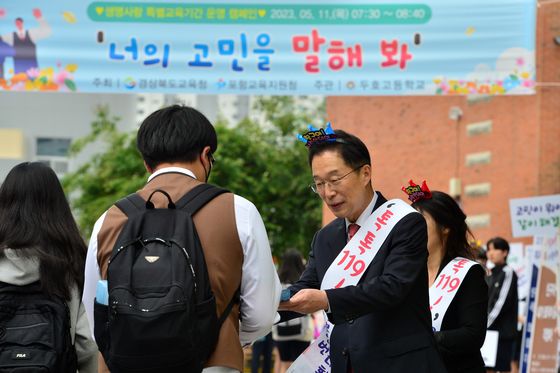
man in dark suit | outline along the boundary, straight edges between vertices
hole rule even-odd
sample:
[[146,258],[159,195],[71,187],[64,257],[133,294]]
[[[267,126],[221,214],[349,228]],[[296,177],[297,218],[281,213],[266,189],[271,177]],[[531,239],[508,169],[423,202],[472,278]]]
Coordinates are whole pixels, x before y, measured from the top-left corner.
[[[371,163],[369,153],[364,143],[357,137],[337,129],[334,141],[315,142],[309,146],[309,162],[314,180],[312,187],[337,218],[316,233],[313,240],[307,268],[298,282],[291,287],[293,295],[289,301],[281,303],[281,309],[305,314],[326,309],[330,321],[335,325],[331,335],[330,361],[332,373],[370,373],[375,372],[392,373],[438,373],[446,371],[437,352],[432,330],[429,307],[427,266],[427,225],[421,214],[411,212],[395,225],[357,285],[333,289],[320,290],[324,274],[348,241],[348,233],[356,229],[355,224],[363,224],[370,214],[387,201],[380,193],[373,190],[371,182]],[[289,318],[291,313],[284,313],[283,318]]]

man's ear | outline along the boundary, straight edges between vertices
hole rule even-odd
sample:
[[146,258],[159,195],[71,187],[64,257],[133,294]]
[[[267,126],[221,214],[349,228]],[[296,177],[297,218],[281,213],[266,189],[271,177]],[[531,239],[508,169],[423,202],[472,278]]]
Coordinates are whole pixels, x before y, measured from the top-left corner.
[[361,167],[363,168],[360,169],[360,173],[364,179],[364,183],[367,179],[367,182],[371,182],[372,175],[371,172],[371,165],[367,164]]
[[209,153],[212,153],[211,148],[210,146],[205,146],[202,150],[202,154],[206,157]]

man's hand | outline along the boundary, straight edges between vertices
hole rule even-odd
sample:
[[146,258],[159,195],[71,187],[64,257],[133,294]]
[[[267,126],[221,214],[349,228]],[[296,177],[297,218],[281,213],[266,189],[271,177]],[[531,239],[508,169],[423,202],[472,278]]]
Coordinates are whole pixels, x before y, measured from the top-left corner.
[[292,296],[289,301],[281,302],[279,306],[279,310],[288,311],[292,311],[304,314],[309,314],[321,310],[327,310],[329,306],[326,292],[322,290],[310,289],[302,289]]

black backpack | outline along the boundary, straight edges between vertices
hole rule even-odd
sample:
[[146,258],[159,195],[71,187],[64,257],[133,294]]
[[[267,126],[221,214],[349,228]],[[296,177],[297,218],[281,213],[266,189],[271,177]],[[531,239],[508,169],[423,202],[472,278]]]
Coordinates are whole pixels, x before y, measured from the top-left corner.
[[76,373],[77,369],[76,351],[71,341],[70,328],[70,312],[67,304],[63,299],[56,297],[49,297],[41,291],[41,283],[37,282],[29,285],[17,286],[0,282],[0,373]]
[[[217,196],[228,191],[206,184],[202,184],[195,187],[175,203],[163,189],[154,190],[146,202],[135,193],[117,202],[116,206],[127,215],[128,220],[118,237],[108,265],[108,310],[96,303],[96,313],[95,332],[96,340],[112,373],[129,372],[200,372],[216,346],[221,326],[231,311],[234,301],[239,298],[236,293],[218,320],[215,299],[211,289],[203,251],[192,217],[203,206]],[[156,193],[163,193],[168,199],[168,208],[154,208],[151,198]]]

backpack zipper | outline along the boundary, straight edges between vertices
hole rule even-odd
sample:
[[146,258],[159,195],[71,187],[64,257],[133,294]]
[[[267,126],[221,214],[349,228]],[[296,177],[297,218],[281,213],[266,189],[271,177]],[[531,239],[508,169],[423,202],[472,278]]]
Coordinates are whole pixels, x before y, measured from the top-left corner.
[[[182,250],[185,256],[192,274],[193,278],[194,290],[195,294],[197,294],[197,286],[196,275],[190,259],[190,257],[188,253],[185,248],[178,245]],[[173,242],[173,243],[177,244],[174,242]]]
[[171,311],[183,309],[187,308],[184,303],[169,303],[156,309],[141,309],[133,306],[129,304],[121,303],[114,303],[110,306],[114,314],[118,314],[119,313],[123,314],[131,313],[136,314],[138,313],[146,315],[150,313],[163,311],[168,309]]

